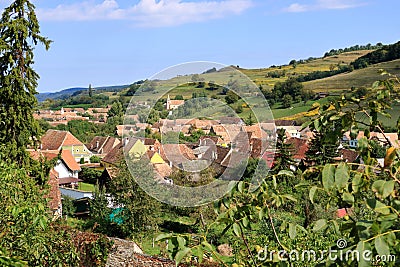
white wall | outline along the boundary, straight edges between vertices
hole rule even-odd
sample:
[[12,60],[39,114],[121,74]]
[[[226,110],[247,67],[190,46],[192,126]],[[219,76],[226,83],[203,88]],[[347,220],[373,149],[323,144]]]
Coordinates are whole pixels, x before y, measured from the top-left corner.
[[59,174],[59,178],[64,178],[69,177],[78,178],[78,171],[70,171],[66,165],[65,164],[65,163],[60,160],[59,160],[54,168]]
[[59,174],[59,177],[62,178],[70,177],[74,177],[72,172],[68,170],[68,169],[64,163],[60,160],[59,160],[54,168]]

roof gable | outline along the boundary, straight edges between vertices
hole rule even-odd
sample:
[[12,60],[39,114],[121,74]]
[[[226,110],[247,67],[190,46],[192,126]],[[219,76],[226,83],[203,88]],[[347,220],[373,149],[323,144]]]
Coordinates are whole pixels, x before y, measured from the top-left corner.
[[162,164],[166,162],[162,159],[162,158],[159,153],[155,152],[150,159],[150,162],[154,164]]
[[41,139],[41,149],[44,150],[59,150],[63,147],[61,146],[83,145],[83,143],[81,142],[74,136],[69,132],[67,131],[62,131],[49,129]]
[[138,139],[134,144],[130,150],[129,148],[129,155],[136,157],[139,157],[145,154],[147,150],[146,146],[144,145],[142,141]]

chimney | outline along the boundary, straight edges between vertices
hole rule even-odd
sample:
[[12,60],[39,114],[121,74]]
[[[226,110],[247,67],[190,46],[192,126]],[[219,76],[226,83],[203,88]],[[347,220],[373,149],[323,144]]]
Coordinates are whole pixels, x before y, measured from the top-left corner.
[[96,148],[100,147],[99,146],[99,141],[96,141]]
[[125,140],[124,141],[123,146],[125,147],[129,142],[129,138],[127,137],[123,139]]

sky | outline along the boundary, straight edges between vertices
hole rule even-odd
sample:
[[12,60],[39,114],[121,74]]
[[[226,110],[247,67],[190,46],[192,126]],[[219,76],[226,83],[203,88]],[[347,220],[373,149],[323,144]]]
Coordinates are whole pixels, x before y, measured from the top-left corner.
[[[382,43],[391,44],[400,40],[399,34],[400,22],[397,15],[400,8],[400,1],[396,0],[62,0],[32,0],[35,6],[41,29],[41,33],[53,41],[48,52],[41,46],[36,47],[34,68],[40,76],[38,92],[53,92],[72,87],[93,87],[130,84],[136,81],[149,78],[168,67],[186,62],[199,61],[209,61],[227,65],[238,65],[245,68],[260,68],[285,64],[294,59],[305,59],[309,57],[319,57],[329,50],[358,45]],[[11,0],[0,0],[0,6],[2,10],[9,4]]]

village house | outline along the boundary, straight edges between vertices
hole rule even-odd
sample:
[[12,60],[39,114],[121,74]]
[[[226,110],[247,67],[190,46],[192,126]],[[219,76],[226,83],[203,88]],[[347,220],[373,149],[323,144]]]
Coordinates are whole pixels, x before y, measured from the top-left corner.
[[205,146],[218,145],[222,145],[224,143],[220,136],[201,136],[199,139],[198,146]]
[[267,139],[268,135],[262,128],[260,124],[253,124],[255,125],[246,126],[242,126],[242,131],[246,132],[251,133],[251,138]]
[[193,120],[188,121],[186,125],[190,125],[191,126],[193,130],[202,130],[204,133],[209,134],[210,130],[212,125],[216,125],[220,123],[214,120],[207,120],[193,119]]
[[123,146],[123,142],[122,142],[116,146],[108,153],[107,153],[105,157],[101,159],[101,165],[106,168],[120,167],[119,166],[122,160],[124,160]]
[[73,109],[71,108],[64,108],[62,107],[61,109],[57,111],[49,110],[40,110],[33,114],[34,118],[37,119],[42,119],[48,122],[49,122],[50,125],[55,126],[61,124],[65,124],[65,125],[69,122],[67,121],[76,120],[89,120],[89,117],[83,116],[84,112],[84,110],[80,108]]
[[39,110],[33,114],[35,119],[42,119],[50,123],[50,125],[55,126],[62,124],[66,125],[69,121],[74,120],[84,120],[89,121],[95,123],[103,123],[107,121],[108,111],[111,107],[103,108],[88,108],[88,110],[81,108],[67,108],[61,107],[61,109],[56,111],[50,110]]
[[132,136],[136,133],[142,130],[143,131],[147,128],[151,128],[152,126],[152,125],[145,123],[134,123],[136,124],[124,125],[117,125],[116,128],[116,134],[121,137],[127,137]]
[[48,183],[50,188],[49,187],[49,192],[45,197],[49,199],[49,206],[54,216],[62,216],[62,207],[60,186],[62,186],[74,188],[78,186],[78,182],[81,181],[78,177],[78,173],[82,170],[76,162],[74,158],[69,150],[63,150],[60,152],[56,150],[50,151],[41,151],[30,149],[28,151],[33,159],[38,160],[42,158],[49,160],[57,159],[54,167],[50,170]]
[[[158,140],[150,138],[132,137],[128,138],[124,138],[125,150],[130,152],[128,153],[140,153],[142,156],[148,150],[152,151],[156,151],[160,154],[161,144]],[[143,148],[145,149],[141,149],[141,146],[145,147]]]
[[[380,144],[384,146],[391,146],[396,148],[400,148],[400,143],[398,139],[398,134],[396,133],[387,133],[383,134],[379,132],[370,132],[370,139],[375,140]],[[359,131],[355,139],[352,139],[349,131],[348,131],[344,133],[342,140],[342,144],[346,147],[346,146],[350,148],[357,148],[358,144],[358,141],[365,136],[363,131]]]
[[210,134],[216,135],[222,137],[220,138],[224,141],[224,145],[228,145],[232,143],[232,142],[241,131],[241,126],[237,125],[232,125],[229,124],[225,125],[213,125],[210,130]]
[[90,143],[86,145],[86,146],[91,152],[100,156],[104,156],[108,153],[116,146],[121,143],[120,139],[114,137],[106,136],[107,137],[101,136],[95,136]]
[[172,169],[169,165],[164,159],[165,155],[161,156],[162,147],[159,141],[154,139],[146,138],[130,137],[132,138],[124,138],[122,142],[111,150],[101,161],[102,164],[105,168],[101,179],[101,183],[107,183],[117,173],[115,170],[124,159],[124,149],[126,154],[130,155],[132,160],[136,160],[140,158],[145,155],[147,156],[154,169],[155,173],[155,178],[159,180],[159,182],[171,184],[173,182],[168,178],[172,172]]
[[29,150],[31,156],[35,159],[40,159],[41,156],[48,160],[52,160],[59,157],[53,169],[57,173],[58,181],[58,185],[63,186],[76,187],[81,180],[78,179],[78,175],[81,170],[80,166],[77,163],[69,150],[63,150],[59,151],[57,150],[53,150],[39,151]]
[[220,117],[219,120],[219,124],[229,124],[242,126],[245,125],[245,124],[241,118],[237,117],[229,117],[225,116],[227,117]]
[[301,130],[301,126],[295,126],[292,125],[288,126],[281,126],[277,127],[277,128],[286,130],[285,131],[287,139],[288,138],[302,138],[300,130]]
[[39,149],[42,151],[51,150],[55,151],[68,150],[70,151],[76,162],[80,162],[83,157],[84,162],[89,162],[92,155],[92,152],[80,141],[68,131],[64,131],[54,130],[50,129],[42,136]]
[[184,104],[185,101],[183,100],[171,100],[169,94],[167,97],[166,105],[165,103],[166,110],[172,110],[176,109],[180,106]]
[[291,145],[292,147],[292,149],[291,154],[293,159],[298,163],[302,160],[305,159],[306,153],[308,149],[308,143],[307,139],[303,139],[295,137],[291,137],[291,138],[286,139],[286,143]]

